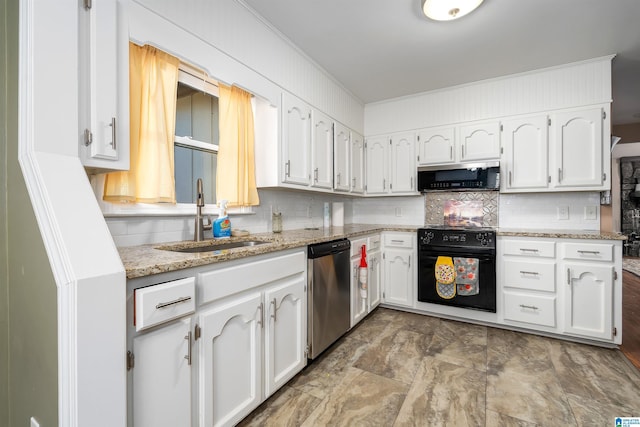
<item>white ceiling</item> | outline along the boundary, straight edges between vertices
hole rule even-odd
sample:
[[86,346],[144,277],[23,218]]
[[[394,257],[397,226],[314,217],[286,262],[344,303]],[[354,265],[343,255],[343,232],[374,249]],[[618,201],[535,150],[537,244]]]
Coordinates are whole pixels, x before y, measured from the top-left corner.
[[640,122],[640,0],[485,0],[479,9],[456,21],[444,22],[431,21],[421,14],[421,0],[243,0],[364,103],[368,103],[485,79],[613,54],[617,55],[613,62],[613,124]]

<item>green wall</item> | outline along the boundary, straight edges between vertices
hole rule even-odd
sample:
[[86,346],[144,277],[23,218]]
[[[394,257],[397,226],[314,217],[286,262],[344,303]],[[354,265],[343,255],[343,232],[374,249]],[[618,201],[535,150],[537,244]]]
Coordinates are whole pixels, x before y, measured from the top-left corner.
[[6,68],[7,60],[6,55],[7,37],[6,14],[7,0],[0,0],[0,50],[0,89],[0,212],[0,425],[9,426],[8,409],[8,310],[7,244],[6,177],[7,165],[6,161],[7,117],[7,104],[6,93],[7,81]]
[[18,36],[19,2],[14,0],[0,0],[0,21],[3,28],[0,78],[2,82],[0,114],[6,133],[0,136],[3,140],[2,176],[0,180],[0,222],[0,328],[0,425],[15,426],[28,426],[30,417],[35,417],[41,426],[58,426],[57,289],[18,161]]

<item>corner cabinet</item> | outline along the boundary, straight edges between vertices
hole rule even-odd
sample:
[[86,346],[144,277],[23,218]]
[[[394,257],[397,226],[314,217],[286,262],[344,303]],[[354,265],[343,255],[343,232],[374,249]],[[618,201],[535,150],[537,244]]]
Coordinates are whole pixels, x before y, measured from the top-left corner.
[[610,188],[610,152],[608,138],[610,131],[608,116],[609,105],[591,108],[568,110],[554,113],[511,119],[503,122],[503,155],[501,165],[502,169],[501,192],[564,191],[602,191]]
[[366,181],[365,190],[367,195],[417,194],[416,175],[415,134],[411,133],[402,133],[389,136],[374,137],[366,140],[365,147],[366,169]]
[[128,24],[124,2],[117,0],[105,0],[97,2],[88,2],[88,7],[82,7],[79,17],[81,38],[79,46],[80,58],[79,62],[81,81],[79,82],[81,94],[79,102],[80,109],[79,156],[84,167],[100,170],[129,170],[129,45]]
[[621,279],[622,257],[622,241],[501,237],[498,241],[499,259],[498,266],[503,324],[540,331],[611,343],[621,344],[621,331],[622,287]]

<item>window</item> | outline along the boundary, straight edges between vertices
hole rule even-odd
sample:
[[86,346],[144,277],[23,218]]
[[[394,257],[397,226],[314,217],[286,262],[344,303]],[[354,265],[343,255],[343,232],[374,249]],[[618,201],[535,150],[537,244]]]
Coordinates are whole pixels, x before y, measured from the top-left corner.
[[215,190],[215,182],[219,136],[218,127],[218,89],[216,83],[189,67],[181,64],[178,80],[174,153],[175,167],[176,203],[196,203],[196,182],[198,178],[202,178],[204,183],[205,203],[212,204],[216,203]]

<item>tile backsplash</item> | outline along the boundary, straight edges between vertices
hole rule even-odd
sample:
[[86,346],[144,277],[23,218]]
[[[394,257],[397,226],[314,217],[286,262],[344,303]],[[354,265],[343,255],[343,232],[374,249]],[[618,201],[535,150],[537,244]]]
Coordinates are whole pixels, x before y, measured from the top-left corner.
[[451,200],[464,202],[469,201],[481,202],[483,207],[483,227],[494,227],[498,226],[498,215],[499,193],[496,191],[484,191],[480,192],[466,191],[458,192],[428,192],[425,196],[425,210],[424,225],[444,225],[444,207],[447,202]]

